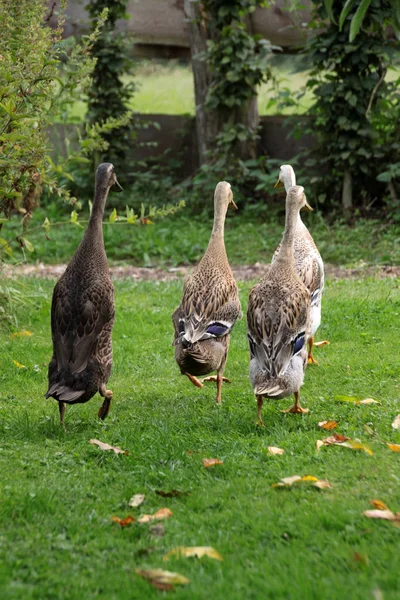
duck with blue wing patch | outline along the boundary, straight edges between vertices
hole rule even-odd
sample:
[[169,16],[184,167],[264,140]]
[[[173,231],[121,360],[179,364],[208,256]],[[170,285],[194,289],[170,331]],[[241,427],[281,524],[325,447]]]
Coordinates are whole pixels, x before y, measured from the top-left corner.
[[[309,291],[311,300],[310,324],[311,330],[311,335],[307,342],[308,346],[308,363],[318,364],[312,353],[314,346],[321,346],[329,343],[327,340],[316,343],[314,341],[314,336],[321,322],[321,305],[324,286],[324,265],[321,256],[315,243],[309,231],[298,213],[294,243],[294,255],[298,275]],[[296,178],[295,173],[291,165],[283,165],[280,167],[279,178],[274,187],[284,187],[287,193],[291,187],[296,185]],[[277,247],[272,260],[273,263],[279,254],[280,246]]]
[[263,425],[261,413],[264,398],[279,399],[295,394],[295,405],[283,412],[305,413],[309,411],[300,407],[300,388],[303,383],[307,357],[306,343],[310,335],[310,314],[311,304],[309,292],[297,274],[294,256],[294,239],[296,223],[299,211],[303,207],[309,208],[302,186],[294,186],[288,190],[286,202],[286,226],[278,254],[262,279],[250,292],[247,315],[247,325],[250,350],[250,380],[257,400],[259,423]]
[[85,403],[98,392],[105,399],[97,415],[104,420],[109,412],[112,395],[112,391],[106,388],[112,366],[112,331],[114,320],[114,289],[110,276],[103,238],[102,222],[107,196],[110,189],[121,190],[116,178],[114,166],[110,163],[103,163],[97,168],[95,192],[91,216],[86,231],[80,244],[62,276],[54,287],[51,312],[51,325],[53,345],[53,356],[49,365],[48,374],[49,385],[46,398],[52,397],[58,401],[61,424],[64,426],[65,404]]
[[208,247],[195,272],[186,279],[181,304],[174,312],[172,318],[175,331],[174,345],[175,349],[175,358],[182,373],[197,387],[203,387],[203,383],[197,378],[216,370],[218,375],[205,378],[203,381],[217,381],[217,403],[221,402],[222,382],[227,380],[223,375],[228,353],[231,332],[237,319],[242,317],[238,289],[228,262],[224,242],[224,226],[227,209],[231,205],[236,208],[230,184],[226,182],[220,182],[216,188],[214,198],[214,224]]

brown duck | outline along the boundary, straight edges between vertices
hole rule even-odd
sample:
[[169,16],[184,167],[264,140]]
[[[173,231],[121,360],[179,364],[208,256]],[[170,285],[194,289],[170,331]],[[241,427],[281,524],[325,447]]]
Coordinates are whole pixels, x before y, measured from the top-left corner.
[[237,286],[228,262],[224,242],[224,226],[227,210],[230,205],[236,208],[230,184],[226,182],[219,182],[216,188],[214,198],[214,222],[210,240],[206,251],[194,273],[186,279],[181,304],[174,312],[172,318],[175,331],[175,357],[182,374],[187,376],[192,383],[198,387],[203,387],[203,383],[196,378],[216,370],[218,375],[204,379],[202,381],[217,381],[217,403],[221,402],[222,381],[229,381],[223,377],[229,346],[230,334],[237,319],[242,317]]
[[302,186],[289,187],[286,200],[286,225],[278,254],[259,283],[250,292],[247,315],[247,325],[250,350],[250,379],[257,401],[259,423],[263,425],[261,414],[264,398],[279,399],[294,394],[295,404],[284,412],[304,413],[309,411],[300,406],[300,388],[303,384],[305,367],[307,363],[307,352],[305,346],[311,334],[310,323],[310,315],[311,301],[309,292],[297,273],[294,251],[296,228],[299,212],[303,207],[310,209]]
[[103,238],[102,221],[107,197],[110,189],[122,190],[115,175],[114,166],[110,163],[102,163],[97,170],[92,213],[84,237],[62,276],[54,287],[51,312],[51,323],[53,346],[53,356],[49,365],[48,374],[49,386],[45,398],[52,397],[59,402],[60,422],[64,426],[65,404],[87,403],[97,392],[105,399],[97,415],[104,420],[109,412],[112,394],[106,387],[112,369],[112,331],[114,320],[114,289],[110,276]]

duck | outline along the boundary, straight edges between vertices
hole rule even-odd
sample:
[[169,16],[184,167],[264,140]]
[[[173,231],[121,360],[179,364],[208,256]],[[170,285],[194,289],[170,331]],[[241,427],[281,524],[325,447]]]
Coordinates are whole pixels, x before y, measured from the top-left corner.
[[44,397],[51,397],[58,401],[61,426],[65,426],[64,420],[66,405],[88,402],[97,392],[105,399],[98,412],[99,419],[104,420],[108,415],[113,394],[106,386],[112,370],[112,331],[115,317],[114,288],[110,275],[108,263],[104,245],[102,223],[107,197],[110,189],[122,190],[117,180],[113,163],[103,163],[98,166],[95,179],[95,189],[91,215],[84,235],[75,253],[63,274],[56,284],[53,292],[51,311],[51,327],[53,347],[53,354],[48,369],[48,389]]
[[[175,358],[182,375],[186,375],[194,386],[201,388],[204,381],[215,381],[217,388],[216,403],[221,404],[222,383],[230,381],[223,376],[228,354],[231,333],[237,319],[242,317],[238,288],[233,276],[227,257],[224,240],[224,228],[227,210],[231,206],[237,210],[230,183],[221,180],[216,187],[214,197],[214,222],[208,246],[194,273],[187,277],[184,284],[182,300],[172,316],[174,331]],[[216,376],[210,376],[200,381],[197,377],[206,375],[216,370]]]
[[[304,224],[299,213],[296,227],[296,231],[294,243],[294,252],[296,265],[299,276],[309,291],[311,298],[311,335],[308,341],[308,364],[319,364],[313,355],[313,348],[319,346],[329,344],[328,339],[315,343],[315,334],[319,327],[321,322],[321,305],[324,288],[324,265],[321,256],[315,243],[307,228]],[[294,170],[291,165],[282,165],[280,168],[279,177],[274,188],[285,187],[286,194],[291,187],[296,185],[296,178]],[[276,260],[280,248],[279,245],[273,256],[272,261]]]
[[263,426],[262,409],[264,398],[281,399],[294,394],[295,402],[293,406],[282,412],[305,413],[309,410],[300,405],[300,388],[303,384],[307,357],[306,343],[311,333],[310,313],[311,299],[308,289],[298,275],[295,258],[295,241],[299,211],[303,208],[310,209],[302,186],[293,186],[287,191],[285,229],[278,253],[274,260],[267,268],[265,275],[250,291],[247,314],[247,329],[250,351],[250,363],[249,372],[251,384],[256,398],[258,409],[258,423]]

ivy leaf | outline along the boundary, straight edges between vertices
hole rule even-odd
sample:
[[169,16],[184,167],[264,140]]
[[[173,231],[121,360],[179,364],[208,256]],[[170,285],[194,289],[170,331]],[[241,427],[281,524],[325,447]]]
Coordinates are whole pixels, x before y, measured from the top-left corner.
[[363,20],[372,0],[361,0],[361,2],[357,9],[357,10],[351,22],[349,38],[350,44],[354,40],[358,33],[361,27]]

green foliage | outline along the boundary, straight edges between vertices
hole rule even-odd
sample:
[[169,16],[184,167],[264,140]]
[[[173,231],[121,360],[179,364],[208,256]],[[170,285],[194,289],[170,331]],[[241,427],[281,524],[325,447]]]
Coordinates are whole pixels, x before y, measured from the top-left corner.
[[[356,9],[351,19],[349,34],[349,43],[353,42],[355,38],[358,34],[364,22],[364,18],[370,9],[372,13],[377,7],[377,3],[372,0],[347,0],[339,16],[339,28],[342,29],[344,23],[352,9]],[[394,27],[400,34],[400,3],[396,0],[390,0],[388,10],[385,11],[384,17],[385,21],[384,25],[388,27]],[[325,0],[325,8],[330,19],[335,22],[332,11],[332,0]]]
[[[91,123],[103,122],[111,118],[119,118],[129,110],[128,105],[134,93],[135,85],[131,79],[128,83],[123,83],[122,75],[131,75],[133,70],[133,62],[130,56],[130,51],[133,41],[123,33],[115,34],[115,27],[117,19],[126,19],[127,0],[115,0],[111,3],[107,0],[90,0],[86,7],[91,18],[92,28],[95,29],[99,14],[106,9],[108,13],[107,21],[92,47],[92,56],[96,58],[96,62],[92,75],[92,83],[88,93],[89,106],[88,117]],[[109,133],[102,133],[108,145],[107,153],[102,155],[108,160],[117,164],[123,162],[126,156],[126,148],[132,144],[133,123],[127,122],[124,127],[114,129]],[[100,162],[96,156],[96,162]]]
[[[248,30],[246,19],[255,8],[269,5],[265,0],[205,0],[204,9],[207,37],[207,50],[201,58],[207,62],[211,77],[205,105],[206,111],[215,113],[215,120],[219,123],[212,148],[207,152],[207,159],[193,179],[191,206],[201,207],[203,194],[211,192],[211,183],[223,179],[229,180],[239,192],[239,197],[251,197],[251,189],[260,185],[261,179],[266,176],[264,156],[256,159],[258,138],[258,113],[254,103],[260,85],[271,78],[270,62],[273,48],[269,41],[263,39],[258,35],[252,35]],[[252,116],[255,111],[256,117]]]
[[[337,3],[319,1],[315,4],[313,26],[322,29],[309,41],[306,52],[311,58],[313,66],[306,87],[315,95],[316,101],[309,111],[311,121],[307,131],[316,137],[317,147],[310,154],[306,163],[320,201],[328,200],[335,201],[341,196],[343,176],[346,172],[351,173],[356,202],[365,207],[376,197],[382,197],[387,193],[385,187],[381,185],[379,175],[388,169],[395,174],[389,165],[400,161],[397,129],[399,98],[395,84],[387,82],[385,78],[388,66],[392,65],[398,41],[387,38],[387,23],[391,15],[392,7],[389,0],[373,0],[364,14],[365,5],[349,1],[341,11]],[[326,25],[326,18],[331,14],[331,22]],[[362,27],[359,15],[363,15]]]
[[[65,432],[60,428],[56,401],[43,399],[51,350],[49,318],[53,280],[26,280],[25,297],[36,296],[31,310],[19,310],[19,327],[32,333],[31,337],[3,335],[1,347],[0,432],[1,506],[0,585],[3,600],[81,599],[157,600],[161,598],[202,599],[361,600],[382,596],[386,600],[398,599],[398,529],[393,523],[367,519],[362,514],[374,498],[383,501],[396,513],[400,508],[398,485],[399,456],[389,450],[384,441],[400,443],[400,435],[390,425],[398,411],[398,330],[392,322],[400,304],[398,281],[389,278],[385,280],[329,281],[323,300],[323,323],[318,334],[331,340],[329,347],[317,350],[320,367],[308,367],[301,395],[310,415],[283,415],[279,410],[289,407],[291,399],[266,402],[263,411],[265,429],[255,427],[256,407],[248,377],[248,350],[245,319],[234,325],[226,374],[233,383],[224,385],[222,406],[215,404],[215,382],[196,390],[180,373],[173,359],[171,314],[181,298],[182,283],[116,281],[116,320],[113,335],[114,365],[109,387],[114,393],[110,414],[104,423],[96,417],[102,399],[97,395],[86,404],[67,407]],[[374,456],[340,447],[324,447],[317,453],[316,440],[329,435],[321,432],[316,423],[329,419],[340,421],[338,432],[371,446]],[[165,568],[190,578],[190,585],[173,593],[156,590],[135,574],[135,568]],[[169,507],[174,515],[164,522],[165,534],[159,538],[148,525],[135,523],[123,530],[110,518],[153,513],[161,507]],[[165,563],[162,558],[171,548],[184,545],[212,545],[225,560],[177,558]],[[270,487],[281,478],[297,474],[329,479],[332,488],[324,491],[306,485],[284,490]],[[376,398],[382,405],[359,406],[334,400],[340,394]],[[127,457],[104,452],[88,443],[92,437],[130,451]],[[176,489],[191,494],[173,498],[161,498],[154,491]],[[127,505],[135,493],[145,494],[145,503],[135,510]],[[220,458],[224,464],[205,470],[201,458]],[[240,283],[243,310],[252,283]],[[268,445],[285,449],[283,456],[268,456]],[[18,369],[13,359],[26,367]]]

